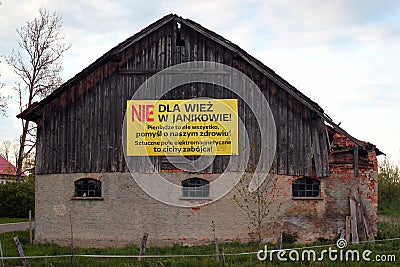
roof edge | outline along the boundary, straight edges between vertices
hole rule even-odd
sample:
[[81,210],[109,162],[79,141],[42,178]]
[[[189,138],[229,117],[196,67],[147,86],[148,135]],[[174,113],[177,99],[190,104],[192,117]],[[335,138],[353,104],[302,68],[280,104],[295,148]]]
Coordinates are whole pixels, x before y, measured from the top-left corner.
[[167,15],[152,23],[140,31],[119,44],[111,49],[100,57],[95,61],[68,80],[42,100],[34,105],[29,107],[20,113],[16,116],[17,118],[30,120],[36,122],[37,120],[37,115],[32,114],[39,111],[41,107],[50,102],[58,96],[62,94],[66,88],[73,84],[83,76],[90,73],[95,70],[99,67],[105,62],[113,58],[113,56],[117,54],[124,49],[129,46],[134,42],[141,38],[146,34],[159,28],[173,19],[180,18],[180,17],[172,13]]

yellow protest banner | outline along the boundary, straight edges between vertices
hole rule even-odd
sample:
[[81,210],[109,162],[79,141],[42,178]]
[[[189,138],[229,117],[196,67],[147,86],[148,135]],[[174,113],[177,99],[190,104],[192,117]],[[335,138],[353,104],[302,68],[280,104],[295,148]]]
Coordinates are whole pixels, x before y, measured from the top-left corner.
[[127,128],[127,156],[146,156],[209,155],[238,155],[238,99],[205,99],[173,100],[127,100],[126,120]]

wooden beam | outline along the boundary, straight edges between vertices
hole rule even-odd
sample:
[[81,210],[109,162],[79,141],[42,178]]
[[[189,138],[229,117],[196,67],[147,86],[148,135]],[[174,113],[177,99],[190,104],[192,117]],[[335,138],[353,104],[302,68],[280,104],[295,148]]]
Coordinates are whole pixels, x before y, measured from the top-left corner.
[[350,241],[351,231],[351,218],[350,216],[346,216],[345,232],[345,238],[348,242]]
[[350,206],[351,228],[351,241],[353,244],[357,244],[359,242],[357,226],[357,221],[356,202],[351,196],[350,199]]
[[354,147],[354,175],[355,177],[359,177],[359,150],[358,152],[359,148],[356,144]]

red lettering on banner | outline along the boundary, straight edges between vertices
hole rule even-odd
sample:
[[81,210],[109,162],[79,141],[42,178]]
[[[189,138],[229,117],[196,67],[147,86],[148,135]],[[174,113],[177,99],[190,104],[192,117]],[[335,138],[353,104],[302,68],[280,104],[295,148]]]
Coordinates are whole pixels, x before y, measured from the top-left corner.
[[153,118],[150,116],[154,114],[153,113],[152,109],[154,108],[154,105],[150,104],[146,105],[138,105],[138,107],[137,107],[134,105],[132,105],[132,121],[135,121],[135,117],[136,117],[138,121],[154,122],[154,118]]

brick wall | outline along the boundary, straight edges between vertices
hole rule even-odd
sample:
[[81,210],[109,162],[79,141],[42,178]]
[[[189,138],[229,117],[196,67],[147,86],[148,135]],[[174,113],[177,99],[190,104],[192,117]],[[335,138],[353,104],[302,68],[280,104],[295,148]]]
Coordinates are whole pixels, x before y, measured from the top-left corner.
[[[149,244],[180,243],[191,244],[208,242],[213,239],[212,223],[215,225],[215,235],[222,241],[230,241],[234,240],[249,241],[251,237],[249,233],[249,221],[246,211],[240,209],[233,197],[238,195],[235,189],[214,203],[195,208],[180,208],[161,203],[149,196],[139,188],[129,173],[110,173],[82,174],[62,174],[38,175],[36,182],[36,222],[35,241],[40,242],[55,242],[65,246],[70,243],[71,229],[71,220],[75,246],[120,246],[132,243],[137,244],[144,232],[149,233]],[[282,231],[297,234],[299,242],[310,242],[320,238],[335,238],[345,227],[345,219],[349,212],[349,202],[348,198],[351,187],[359,180],[353,176],[354,171],[349,165],[334,169],[337,173],[321,179],[321,197],[317,199],[292,199],[291,183],[296,177],[280,175],[274,176],[278,180],[274,187],[276,198],[271,206],[268,218],[263,225],[262,234],[264,241],[276,242],[278,236]],[[74,181],[84,177],[92,177],[101,179],[103,200],[73,200],[74,192]],[[375,188],[376,171],[369,170],[361,176],[367,188],[373,184]],[[167,173],[163,174],[168,180],[176,182],[193,176],[185,173]],[[207,174],[195,176],[212,181],[219,176]],[[376,192],[366,190],[365,196],[375,202]]]

